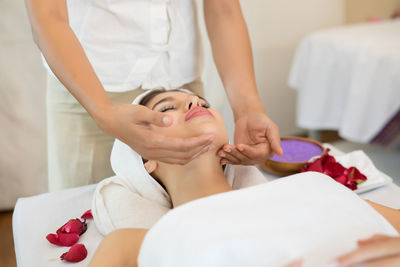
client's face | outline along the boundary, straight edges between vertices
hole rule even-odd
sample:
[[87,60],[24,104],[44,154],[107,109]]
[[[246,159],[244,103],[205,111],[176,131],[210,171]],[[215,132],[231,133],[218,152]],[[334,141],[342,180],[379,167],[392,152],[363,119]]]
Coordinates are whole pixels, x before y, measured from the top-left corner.
[[203,99],[197,96],[188,94],[183,92],[172,91],[170,92],[165,92],[155,95],[151,100],[147,102],[146,106],[154,111],[166,113],[174,121],[170,127],[163,127],[159,128],[160,132],[168,136],[184,138],[198,136],[205,134],[213,134],[215,150],[229,141],[225,126],[222,118],[218,111],[209,108],[209,104]]

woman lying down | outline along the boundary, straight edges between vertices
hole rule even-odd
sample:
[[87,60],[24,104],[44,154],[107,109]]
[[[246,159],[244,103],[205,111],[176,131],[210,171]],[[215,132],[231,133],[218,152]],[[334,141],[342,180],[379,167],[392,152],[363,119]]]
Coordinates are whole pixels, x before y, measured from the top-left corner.
[[[206,101],[185,91],[152,91],[134,101],[158,112],[167,112],[173,119],[173,126],[159,129],[170,135],[185,137],[206,133],[214,133],[213,147],[186,165],[173,165],[151,160],[142,160],[136,153],[117,141],[113,149],[112,166],[118,177],[109,178],[98,185],[92,208],[96,225],[101,233],[106,235],[97,250],[89,266],[194,267],[233,266],[287,266],[299,259],[303,261],[302,266],[327,266],[338,257],[343,267],[371,259],[380,261],[379,266],[398,266],[400,252],[398,232],[400,228],[400,212],[383,206],[362,200],[359,196],[329,177],[319,173],[307,172],[238,190],[233,190],[225,175],[216,152],[229,140],[221,115],[215,110],[210,109]],[[150,177],[147,181],[139,174],[143,170]],[[359,242],[374,236],[372,240]],[[379,243],[379,249],[373,248]]]

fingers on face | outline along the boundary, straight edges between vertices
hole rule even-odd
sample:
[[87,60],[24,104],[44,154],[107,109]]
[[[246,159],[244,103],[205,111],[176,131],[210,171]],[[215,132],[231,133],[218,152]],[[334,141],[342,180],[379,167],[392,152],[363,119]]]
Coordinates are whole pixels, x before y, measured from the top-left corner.
[[180,138],[170,137],[159,134],[153,134],[148,137],[147,143],[147,149],[159,150],[166,150],[179,153],[190,154],[194,154],[196,149],[200,149],[206,146],[211,144],[213,140],[213,135],[204,135],[196,137],[186,138]]
[[241,164],[241,163],[240,159],[237,158],[230,153],[228,153],[224,151],[219,151],[218,154],[222,159],[221,160],[221,164],[228,164],[226,163],[233,164]]
[[139,124],[150,124],[161,127],[169,126],[172,122],[172,119],[168,116],[162,113],[153,111],[150,109],[146,107],[139,105],[133,105],[130,107],[134,108],[134,116],[140,119],[138,120]]
[[199,147],[189,153],[185,152],[175,152],[168,150],[162,150],[158,151],[158,152],[153,159],[161,161],[166,163],[184,165],[188,163],[192,160],[204,153],[212,149],[213,149],[213,145],[207,145],[203,147]]
[[142,156],[150,159],[159,160],[167,163],[174,164],[186,164],[196,157],[209,150],[213,148],[212,143],[213,139],[213,135],[206,135],[198,137],[188,138],[184,139],[167,137],[156,134],[152,134],[148,139],[145,144],[145,151],[149,152]]
[[[360,244],[359,248],[352,252],[341,257],[337,260],[340,265],[338,266],[351,266],[358,263],[367,262],[371,262],[379,260],[383,260],[387,258],[391,258],[390,261],[395,262],[395,261],[399,262],[400,258],[400,238],[389,237],[385,238],[379,236],[369,242],[365,242]],[[382,266],[392,266],[390,265],[379,265]]]

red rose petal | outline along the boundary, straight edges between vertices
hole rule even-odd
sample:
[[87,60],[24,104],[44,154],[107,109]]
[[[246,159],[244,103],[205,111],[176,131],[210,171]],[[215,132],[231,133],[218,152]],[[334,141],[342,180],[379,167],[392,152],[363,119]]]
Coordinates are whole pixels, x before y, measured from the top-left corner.
[[337,180],[336,181],[344,185],[346,185],[348,181],[348,178],[344,175],[342,175],[333,179]]
[[360,172],[356,167],[350,167],[349,170],[350,174],[348,175],[351,177],[349,177],[352,181],[356,181],[361,180],[361,182],[362,182],[368,179],[367,178],[367,177]]
[[84,245],[82,244],[74,244],[69,250],[69,251],[61,255],[60,259],[70,262],[79,262],[86,258],[87,254],[87,251]]
[[357,183],[355,182],[350,182],[346,184],[347,187],[352,190],[356,190],[358,187],[357,188]]
[[84,229],[83,222],[78,219],[71,219],[65,224],[57,230],[57,234],[62,233],[75,233],[79,235],[83,233],[83,227]]
[[314,162],[306,164],[301,171],[303,172],[306,171],[310,171],[321,172],[323,171],[322,164],[322,160],[320,159],[318,159],[314,161]]
[[335,158],[328,154],[329,150],[328,148],[326,152],[319,158],[314,161],[315,162],[306,163],[301,170],[301,172],[312,171],[323,173],[331,177],[340,183],[344,185],[352,190],[356,190],[358,186],[357,185],[367,180],[367,177],[360,172],[357,168],[351,167],[347,169],[337,162]]
[[51,243],[60,246],[71,246],[78,242],[79,238],[79,235],[75,233],[71,233],[67,234],[63,233],[60,233],[56,234],[48,234],[46,237],[46,239]]
[[91,212],[91,209],[87,210],[81,217],[83,219],[93,219],[93,216]]
[[335,161],[329,161],[325,164],[324,169],[327,173],[327,174],[333,178],[339,177],[340,176],[344,174],[345,168],[339,163]]
[[60,242],[57,235],[55,234],[48,234],[46,237],[47,240],[51,243],[56,245],[60,245]]

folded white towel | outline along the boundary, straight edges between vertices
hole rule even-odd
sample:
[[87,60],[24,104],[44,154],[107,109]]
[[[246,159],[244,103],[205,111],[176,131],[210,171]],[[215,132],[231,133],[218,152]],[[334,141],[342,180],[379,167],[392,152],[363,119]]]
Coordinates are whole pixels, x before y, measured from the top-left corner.
[[[105,235],[116,229],[123,228],[150,228],[158,219],[172,208],[171,200],[168,194],[165,190],[145,169],[141,156],[124,143],[116,139],[114,143],[111,155],[111,165],[116,176],[103,180],[97,185],[92,202],[92,212],[94,217],[94,221],[101,234]],[[236,166],[226,165],[225,174],[230,185],[235,189],[256,185],[267,181],[263,174],[254,166]],[[132,104],[138,104],[143,97],[152,91],[150,90],[136,97]],[[192,93],[186,90],[181,90],[185,92]]]
[[295,175],[245,189],[223,193],[192,201],[172,210],[164,216],[149,230],[142,244],[138,261],[140,267],[204,267],[283,266],[299,258],[304,258],[303,267],[326,266],[330,260],[355,248],[358,240],[366,238],[377,233],[392,235],[398,235],[395,229],[377,212],[353,192],[324,174],[308,172]]

